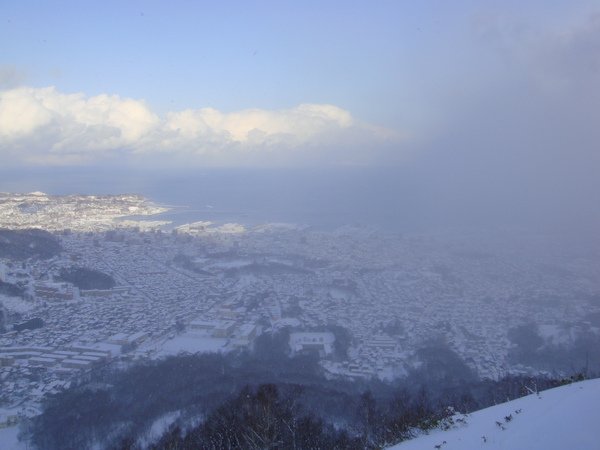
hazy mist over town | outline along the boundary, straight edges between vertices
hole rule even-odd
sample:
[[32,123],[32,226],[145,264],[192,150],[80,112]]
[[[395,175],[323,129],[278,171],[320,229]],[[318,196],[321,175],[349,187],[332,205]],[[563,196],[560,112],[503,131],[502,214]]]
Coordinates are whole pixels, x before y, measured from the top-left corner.
[[[0,449],[243,449],[564,448],[597,443],[600,393],[600,104],[600,4],[596,1],[254,2],[91,2],[26,0],[1,2],[0,51]],[[545,408],[564,412],[571,421],[544,414]]]

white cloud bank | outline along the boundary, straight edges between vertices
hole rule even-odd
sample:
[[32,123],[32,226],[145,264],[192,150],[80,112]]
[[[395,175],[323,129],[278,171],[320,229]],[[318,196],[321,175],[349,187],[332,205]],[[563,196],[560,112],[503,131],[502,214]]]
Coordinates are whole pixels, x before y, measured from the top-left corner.
[[394,142],[398,137],[393,132],[356,121],[349,112],[335,106],[323,104],[303,104],[289,109],[275,110],[252,109],[228,113],[209,108],[171,112],[160,118],[142,101],[106,94],[90,97],[80,94],[65,94],[52,87],[40,88],[20,87],[0,92],[0,157],[16,164],[67,164],[88,163],[117,156],[143,159],[147,163],[160,159],[189,164],[202,163],[229,165],[243,164],[268,165],[272,163],[283,164],[304,159],[346,163],[363,163],[369,160],[368,150],[363,147],[368,143]]

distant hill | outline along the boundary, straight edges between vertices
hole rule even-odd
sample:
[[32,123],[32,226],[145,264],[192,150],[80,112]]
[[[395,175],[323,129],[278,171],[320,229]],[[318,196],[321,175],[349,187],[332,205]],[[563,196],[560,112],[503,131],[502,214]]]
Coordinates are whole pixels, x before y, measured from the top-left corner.
[[588,450],[600,448],[600,378],[554,388],[481,410],[465,416],[456,417],[465,421],[455,421],[447,431],[437,430],[389,448],[388,450],[414,450],[429,449],[452,450],[478,449],[495,450],[554,450],[575,449]]
[[71,283],[79,288],[83,290],[98,289],[112,289],[116,284],[115,280],[109,275],[99,271],[81,267],[72,267],[61,270],[58,279],[64,281]]
[[6,229],[0,229],[0,257],[16,260],[24,260],[31,258],[49,259],[63,251],[57,238],[50,233],[46,231],[38,229],[12,230]]

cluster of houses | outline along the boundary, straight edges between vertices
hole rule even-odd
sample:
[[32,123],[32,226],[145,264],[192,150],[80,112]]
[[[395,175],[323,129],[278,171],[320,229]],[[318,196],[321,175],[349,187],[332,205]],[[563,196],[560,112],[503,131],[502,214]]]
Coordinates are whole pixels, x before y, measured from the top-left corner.
[[[264,328],[290,326],[297,330],[325,329],[330,324],[345,328],[351,337],[346,361],[334,360],[335,338],[333,332],[291,332],[289,345],[291,353],[318,353],[329,372],[354,377],[368,377],[402,373],[414,360],[412,352],[433,337],[446,343],[482,375],[493,377],[505,373],[509,327],[530,319],[543,324],[580,320],[583,311],[575,300],[542,307],[536,299],[549,295],[572,300],[571,292],[594,293],[594,285],[583,277],[567,282],[537,273],[534,264],[500,254],[483,259],[478,256],[455,256],[466,245],[428,239],[352,232],[328,232],[293,229],[238,233],[199,232],[187,236],[181,228],[177,233],[121,231],[114,233],[71,233],[60,236],[64,254],[45,261],[32,261],[10,268],[0,261],[0,279],[27,282],[27,298],[19,323],[39,318],[44,327],[8,331],[0,335],[0,388],[10,401],[17,401],[42,372],[45,385],[83,373],[117,358],[131,358],[133,348],[150,357],[160,355],[160,346],[182,334],[191,339],[218,339],[227,342],[227,348],[249,347]],[[53,281],[52,274],[73,264],[107,273],[118,282],[113,289],[79,290],[71,284]],[[194,263],[190,268],[175,263],[182,253]]]

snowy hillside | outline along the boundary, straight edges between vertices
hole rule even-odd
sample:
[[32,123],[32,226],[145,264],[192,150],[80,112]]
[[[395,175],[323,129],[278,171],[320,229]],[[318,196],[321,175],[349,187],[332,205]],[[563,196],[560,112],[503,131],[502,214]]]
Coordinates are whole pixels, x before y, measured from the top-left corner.
[[392,447],[388,450],[421,450],[425,449],[460,450],[480,449],[493,450],[499,449],[506,450],[557,450],[572,449],[585,450],[600,449],[600,378],[559,387],[478,411],[467,416],[455,416],[460,419],[464,417],[465,425],[460,421],[446,431],[438,430]]

